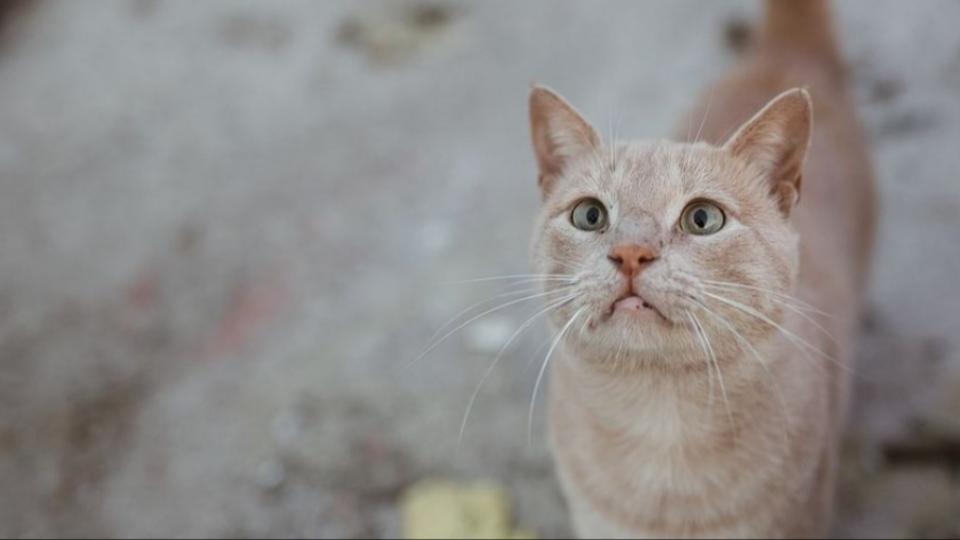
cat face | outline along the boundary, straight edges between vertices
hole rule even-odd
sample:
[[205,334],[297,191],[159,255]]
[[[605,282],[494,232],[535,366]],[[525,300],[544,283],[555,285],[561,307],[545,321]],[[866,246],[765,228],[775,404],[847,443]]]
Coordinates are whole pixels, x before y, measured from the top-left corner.
[[568,330],[566,341],[585,358],[605,359],[642,358],[673,363],[696,362],[701,366],[708,347],[716,355],[730,354],[771,331],[780,316],[781,298],[791,290],[797,273],[798,240],[789,222],[790,211],[798,200],[801,162],[810,138],[810,100],[803,90],[782,94],[750,120],[723,146],[661,142],[604,145],[589,124],[559,96],[543,88],[534,88],[531,97],[531,122],[543,201],[530,248],[536,273],[568,276],[568,280],[550,278],[546,286],[556,307],[549,314],[554,325]]

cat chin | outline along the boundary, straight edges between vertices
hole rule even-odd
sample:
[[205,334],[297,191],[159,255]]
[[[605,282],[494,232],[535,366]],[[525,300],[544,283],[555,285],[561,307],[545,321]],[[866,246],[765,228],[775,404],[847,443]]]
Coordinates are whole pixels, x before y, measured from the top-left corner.
[[691,368],[700,369],[704,364],[701,353],[685,344],[675,343],[652,346],[648,344],[624,342],[620,345],[596,341],[578,340],[580,342],[571,344],[571,351],[575,360],[589,366],[601,369],[629,372],[642,372],[657,373],[670,372],[685,373]]
[[633,306],[625,308],[613,305],[599,316],[593,318],[589,326],[590,331],[600,337],[633,343],[640,347],[644,344],[660,344],[677,335],[678,327],[659,310],[651,305],[645,304],[642,306]]
[[586,358],[601,358],[629,355],[641,357],[660,358],[671,356],[687,356],[690,352],[690,339],[684,335],[687,331],[680,327],[675,326],[658,314],[650,313],[616,313],[605,320],[594,325],[584,332],[570,336],[570,344],[577,355]]

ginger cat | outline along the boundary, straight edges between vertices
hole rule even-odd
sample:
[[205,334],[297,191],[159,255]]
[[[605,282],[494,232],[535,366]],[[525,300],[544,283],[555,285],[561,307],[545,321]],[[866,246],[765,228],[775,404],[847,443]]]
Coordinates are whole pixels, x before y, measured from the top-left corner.
[[830,523],[839,439],[844,420],[858,313],[871,245],[873,190],[864,139],[848,94],[824,1],[768,0],[760,35],[740,66],[714,88],[691,118],[694,127],[704,118],[699,142],[651,141],[605,145],[595,131],[562,97],[536,86],[530,95],[530,117],[543,201],[530,248],[536,273],[552,276],[544,288],[556,295],[549,321],[558,332],[551,362],[550,425],[552,450],[577,532],[586,537],[804,537],[825,535]]

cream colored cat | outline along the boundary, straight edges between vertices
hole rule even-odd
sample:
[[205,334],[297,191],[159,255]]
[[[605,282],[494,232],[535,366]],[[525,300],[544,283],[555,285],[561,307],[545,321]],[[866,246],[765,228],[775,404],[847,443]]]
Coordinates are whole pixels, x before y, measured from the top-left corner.
[[771,0],[755,47],[734,74],[710,90],[709,116],[704,105],[691,116],[694,127],[705,117],[700,143],[658,141],[606,145],[587,122],[559,96],[544,88],[534,87],[530,99],[532,134],[544,200],[531,245],[536,272],[570,277],[547,285],[562,302],[550,315],[559,335],[551,366],[550,429],[555,460],[578,534],[591,537],[791,537],[825,535],[830,521],[839,436],[845,414],[855,330],[871,241],[873,193],[863,137],[846,91],[825,5],[822,1]]

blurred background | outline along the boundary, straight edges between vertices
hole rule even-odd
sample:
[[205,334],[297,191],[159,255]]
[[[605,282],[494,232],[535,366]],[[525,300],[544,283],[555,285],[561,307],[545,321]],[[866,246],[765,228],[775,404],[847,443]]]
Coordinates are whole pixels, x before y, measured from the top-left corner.
[[[628,139],[666,136],[707,83],[729,68],[748,39],[757,2],[331,2],[6,0],[0,6],[0,536],[400,536],[411,529],[411,489],[435,479],[433,495],[485,489],[477,520],[497,511],[505,534],[565,535],[571,532],[543,439],[542,395],[530,446],[525,418],[547,330],[537,323],[512,346],[484,384],[459,443],[466,404],[503,342],[539,304],[532,302],[478,320],[415,363],[436,329],[463,309],[503,291],[498,283],[456,281],[527,272],[527,237],[538,201],[525,106],[530,82],[546,83],[563,93],[602,130]],[[862,333],[856,405],[844,454],[836,535],[924,537],[960,535],[960,239],[960,2],[839,1],[835,9],[856,102],[870,137],[882,197],[877,249]],[[440,496],[430,519],[442,519],[451,497]]]

